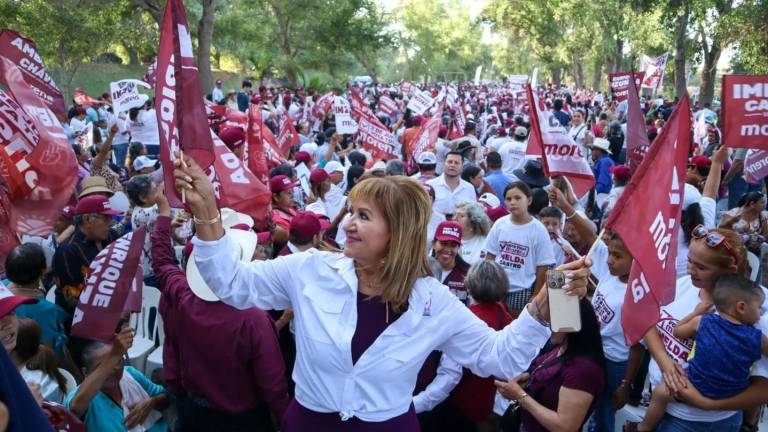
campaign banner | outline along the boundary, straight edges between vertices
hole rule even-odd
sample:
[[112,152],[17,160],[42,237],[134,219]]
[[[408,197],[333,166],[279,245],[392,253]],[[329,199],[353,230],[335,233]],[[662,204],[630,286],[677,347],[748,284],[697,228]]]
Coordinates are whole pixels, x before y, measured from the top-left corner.
[[66,135],[56,116],[46,101],[38,97],[33,88],[24,81],[21,69],[8,59],[0,57],[0,76],[5,77],[8,93],[4,94],[0,118],[6,125],[0,136],[0,153],[4,157],[0,171],[8,178],[14,177],[13,194],[10,198],[13,208],[11,226],[16,233],[47,237],[58,220],[62,209],[68,203],[78,178],[73,173],[77,171],[77,163]]
[[527,84],[526,88],[530,105],[530,118],[531,126],[527,153],[541,156],[544,169],[547,176],[566,176],[570,182],[577,197],[581,197],[591,190],[595,182],[593,173],[580,146],[573,139],[536,93],[533,92],[531,86]]
[[93,123],[88,123],[84,128],[74,133],[75,142],[80,145],[83,151],[90,151],[90,149],[94,144],[94,127]]
[[356,90],[352,89],[349,93],[349,104],[351,107],[353,117],[356,121],[360,114],[364,112],[368,114],[374,115],[374,114],[369,107],[359,95]]
[[394,143],[393,134],[372,114],[363,112],[360,116],[358,124],[358,131],[362,140],[362,147],[371,154],[374,160],[387,160],[397,158],[398,156]]
[[292,117],[286,111],[283,115],[283,119],[281,123],[279,133],[277,139],[278,148],[281,154],[285,156],[289,154],[291,148],[298,145],[300,140],[299,135],[293,123]]
[[402,82],[400,86],[400,90],[404,95],[410,94],[414,87],[412,83],[408,82]]
[[480,84],[480,80],[482,72],[483,66],[481,65],[479,65],[476,69],[474,77],[474,85],[476,86]]
[[639,166],[648,150],[650,144],[646,130],[645,123],[645,117],[641,109],[637,91],[629,87],[629,91],[627,91],[627,164],[632,173]]
[[112,102],[113,112],[116,114],[130,110],[132,108],[137,108],[143,106],[148,99],[147,95],[138,93],[138,87],[150,88],[150,85],[142,81],[134,79],[126,79],[110,83],[110,94]]
[[185,11],[182,0],[168,0],[161,29],[157,61],[155,94],[156,98],[156,112],[160,136],[160,157],[164,170],[165,189],[170,205],[176,209],[184,206],[176,189],[173,169],[176,152],[182,151],[194,159],[201,168],[205,170],[212,165],[215,156],[203,98],[200,88],[197,67]]
[[430,151],[434,152],[438,137],[440,126],[442,121],[441,114],[442,110],[438,110],[438,112],[422,124],[420,128],[407,148],[411,149],[411,152],[408,158],[409,167],[411,171],[416,171],[416,159],[422,152]]
[[[45,104],[47,108],[58,115],[66,117],[67,112],[62,93],[45,67],[42,58],[38,52],[35,43],[15,31],[8,29],[3,29],[0,33],[0,58],[8,59],[22,71],[22,79]],[[0,75],[0,84],[8,86],[7,76]]]
[[621,238],[633,257],[633,261],[623,304],[621,322],[627,344],[631,346],[644,337],[645,333],[659,321],[660,306],[670,303],[675,297],[676,264],[678,238],[689,148],[691,124],[688,94],[685,94],[660,134],[654,141],[643,160],[618,200],[605,225],[605,229],[615,232]]
[[90,272],[85,282],[85,287],[80,295],[78,304],[73,315],[71,335],[86,339],[111,343],[117,330],[117,326],[127,309],[126,304],[134,284],[145,242],[147,227],[144,226],[119,238],[99,252],[90,264]]
[[609,80],[609,85],[611,92],[611,96],[614,101],[621,102],[627,100],[630,81],[633,74],[634,74],[635,80],[636,92],[640,91],[641,86],[644,75],[644,72],[617,72],[608,74]]
[[340,134],[353,134],[357,132],[358,126],[354,119],[351,116],[351,108],[348,102],[344,97],[336,96],[333,100],[333,109],[335,120],[336,132]]
[[768,150],[757,149],[759,150],[751,149],[747,152],[744,164],[744,177],[747,182],[753,184],[759,184],[768,174]]
[[416,90],[409,101],[406,108],[412,111],[412,113],[420,115],[424,113],[428,109],[432,106],[433,100],[430,93],[426,91],[422,91]]
[[377,107],[378,111],[382,112],[391,118],[395,118],[397,114],[398,108],[396,102],[390,97],[386,95],[382,95],[379,99]]
[[327,112],[332,107],[335,96],[333,92],[328,92],[317,99],[313,105],[311,111],[312,119],[316,121],[318,120],[322,121],[323,118]]
[[644,77],[642,83],[642,88],[649,88],[655,90],[657,90],[662,87],[664,74],[668,58],[669,53],[664,53],[664,54],[655,58],[652,58],[642,54],[641,61],[641,69],[644,73]]
[[246,139],[244,145],[243,160],[252,173],[264,183],[268,181],[268,170],[263,141],[262,136],[263,123],[262,108],[262,103],[255,104],[250,104],[248,114],[248,121],[246,131]]
[[509,84],[512,91],[524,91],[525,86],[528,81],[528,75],[510,75],[508,79]]
[[768,150],[768,75],[757,76],[741,75],[724,75],[722,81],[722,102],[721,113],[723,134],[722,141],[723,145],[736,148],[747,148]]

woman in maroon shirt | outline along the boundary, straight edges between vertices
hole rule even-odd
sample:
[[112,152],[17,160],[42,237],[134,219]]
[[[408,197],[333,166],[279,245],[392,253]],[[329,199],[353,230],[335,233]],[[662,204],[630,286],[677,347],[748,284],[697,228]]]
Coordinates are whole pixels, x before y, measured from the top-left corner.
[[[537,357],[532,364],[530,373],[525,373],[507,382],[495,381],[503,397],[517,402],[517,406],[522,409],[522,427],[527,432],[544,432],[552,430],[580,430],[595,408],[596,403],[605,386],[605,361],[599,327],[594,311],[589,300],[581,299],[580,306],[582,329],[575,333],[553,333],[549,342],[553,348]],[[509,409],[515,409],[512,404]]]
[[443,221],[437,227],[435,231],[434,240],[432,244],[433,252],[430,261],[433,274],[442,284],[447,286],[453,294],[457,296],[462,303],[468,304],[468,296],[464,281],[466,275],[470,265],[462,259],[459,252],[463,230],[460,224],[454,221]]

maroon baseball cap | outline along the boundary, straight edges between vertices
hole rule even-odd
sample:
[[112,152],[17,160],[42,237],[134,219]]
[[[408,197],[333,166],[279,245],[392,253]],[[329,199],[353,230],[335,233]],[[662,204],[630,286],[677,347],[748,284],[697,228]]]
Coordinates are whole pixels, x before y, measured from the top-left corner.
[[621,181],[628,181],[631,177],[631,172],[629,168],[625,165],[614,165],[609,168],[609,172],[612,173],[616,180]]
[[120,211],[112,209],[108,197],[100,194],[93,194],[95,195],[90,195],[79,200],[75,209],[74,214],[77,215],[89,214],[118,215],[122,213]]
[[452,221],[442,221],[437,227],[435,234],[435,240],[446,242],[455,242],[461,245],[463,230],[461,226],[458,222]]
[[257,235],[257,244],[262,245],[270,243],[274,242],[273,241],[272,233],[268,231],[264,231],[262,232],[258,232]]
[[244,144],[245,140],[245,133],[243,129],[239,127],[227,127],[219,132],[219,137],[226,146],[232,151]]
[[311,171],[310,178],[310,182],[314,184],[318,184],[321,183],[329,178],[329,174],[323,169],[314,169]]
[[311,160],[311,156],[308,152],[304,151],[298,151],[294,156],[295,161],[298,163],[302,163],[309,164]]
[[277,193],[282,191],[287,190],[293,189],[296,185],[291,179],[284,175],[276,175],[270,179],[269,185],[271,193]]
[[75,214],[75,207],[70,205],[66,206],[62,209],[62,211],[61,216],[67,218],[72,218]]
[[291,218],[290,226],[289,228],[290,236],[298,242],[303,243],[307,242],[321,231],[329,228],[330,224],[311,211],[305,211],[303,212],[299,212]]
[[691,158],[690,165],[700,168],[707,168],[711,167],[711,159],[704,155],[698,155]]
[[36,303],[38,299],[16,296],[6,287],[2,284],[0,284],[0,318],[5,317],[15,310],[15,308],[22,304],[32,303]]

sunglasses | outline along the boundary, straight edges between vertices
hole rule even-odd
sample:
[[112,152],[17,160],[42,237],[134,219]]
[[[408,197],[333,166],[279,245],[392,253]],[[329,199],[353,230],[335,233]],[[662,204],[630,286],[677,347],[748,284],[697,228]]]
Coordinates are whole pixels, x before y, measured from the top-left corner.
[[715,249],[722,245],[726,250],[734,259],[736,265],[739,266],[739,258],[735,249],[727,240],[724,235],[716,231],[711,231],[703,225],[697,225],[692,231],[692,237],[696,239],[700,239],[704,238],[706,246],[712,249]]

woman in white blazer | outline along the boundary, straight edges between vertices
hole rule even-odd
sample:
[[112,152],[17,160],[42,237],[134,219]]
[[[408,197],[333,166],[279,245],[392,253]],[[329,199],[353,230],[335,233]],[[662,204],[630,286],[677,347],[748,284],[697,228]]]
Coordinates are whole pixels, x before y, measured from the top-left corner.
[[[514,378],[525,370],[550,337],[549,312],[544,287],[516,320],[499,332],[488,327],[452,295],[445,286],[431,276],[426,247],[426,230],[431,210],[430,199],[421,184],[405,177],[374,178],[359,183],[349,195],[350,218],[344,228],[347,238],[343,253],[315,252],[295,254],[268,261],[241,262],[234,252],[232,240],[222,227],[212,185],[198,165],[185,154],[186,169],[177,157],[175,176],[177,190],[184,190],[197,227],[193,257],[205,282],[223,302],[242,309],[253,307],[280,310],[293,308],[297,354],[293,377],[296,384],[295,399],[284,416],[281,431],[419,431],[419,427],[411,400],[418,372],[428,354],[437,349],[479,376]],[[589,266],[582,259],[563,268],[571,273],[566,292],[584,297]]]

